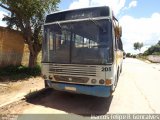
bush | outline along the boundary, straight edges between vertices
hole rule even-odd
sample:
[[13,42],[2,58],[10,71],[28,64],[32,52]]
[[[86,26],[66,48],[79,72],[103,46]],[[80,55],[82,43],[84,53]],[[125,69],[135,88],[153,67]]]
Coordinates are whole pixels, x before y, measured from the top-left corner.
[[126,56],[127,57],[131,57],[131,53],[127,53]]
[[160,52],[155,52],[153,53],[151,54],[153,55],[160,55]]
[[149,49],[145,51],[143,55],[147,56],[148,55],[160,55],[160,41],[155,45],[154,45],[149,48],[147,48]]
[[31,68],[24,66],[9,66],[4,68],[0,68],[0,76],[3,77],[9,77],[7,78],[12,79],[14,80],[28,78],[32,76],[36,77],[37,76],[41,75],[41,68],[38,64],[36,67],[32,68]]
[[132,58],[136,58],[136,55],[132,55]]

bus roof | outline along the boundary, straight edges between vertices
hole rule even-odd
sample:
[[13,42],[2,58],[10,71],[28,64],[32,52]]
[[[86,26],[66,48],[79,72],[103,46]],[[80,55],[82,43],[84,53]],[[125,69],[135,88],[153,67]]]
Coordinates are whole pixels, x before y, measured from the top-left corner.
[[86,8],[72,9],[62,11],[58,11],[51,14],[47,15],[45,22],[46,23],[50,23],[60,21],[70,20],[81,19],[88,18],[103,17],[110,17],[112,16],[112,12],[110,8],[107,6],[99,6],[95,7],[88,7]]

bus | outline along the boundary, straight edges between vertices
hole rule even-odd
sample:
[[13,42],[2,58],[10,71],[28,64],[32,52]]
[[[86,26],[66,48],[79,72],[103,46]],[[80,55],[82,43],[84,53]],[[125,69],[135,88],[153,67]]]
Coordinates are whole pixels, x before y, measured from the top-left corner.
[[71,92],[79,94],[83,94],[100,97],[108,97],[112,95],[112,92],[114,92],[118,82],[119,76],[122,70],[123,54],[123,47],[121,38],[122,34],[122,29],[118,21],[115,17],[110,7],[106,6],[101,6],[97,7],[91,7],[71,10],[61,11],[55,12],[46,16],[43,33],[44,37],[42,44],[42,74],[44,79],[45,87],[48,88],[52,88],[56,90],[63,91]]

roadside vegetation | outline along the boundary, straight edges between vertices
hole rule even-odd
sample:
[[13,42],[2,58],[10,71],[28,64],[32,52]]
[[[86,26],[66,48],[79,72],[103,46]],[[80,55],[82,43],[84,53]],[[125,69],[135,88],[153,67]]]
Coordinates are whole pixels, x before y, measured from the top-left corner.
[[136,58],[137,56],[137,55],[129,53],[128,54],[127,52],[126,57],[132,58]]
[[147,49],[143,54],[145,56],[152,55],[156,55],[160,56],[160,41],[155,45],[154,45],[149,48],[148,47],[148,51]]
[[151,62],[156,63],[160,63],[160,40],[158,43],[148,48],[143,54],[139,55],[139,58],[142,59],[149,60]]
[[21,66],[10,66],[2,68],[0,68],[0,79],[1,81],[5,80],[6,82],[6,79],[10,81],[15,81],[25,79],[32,77],[40,76],[41,74],[41,69],[39,65],[35,66],[36,67],[30,68],[25,66],[19,65]]
[[[140,53],[136,55],[132,55],[131,53],[127,53],[126,56],[127,57],[137,58],[143,60],[149,60],[150,62],[154,62],[155,63],[160,62],[160,40],[157,44],[153,45],[147,49],[144,53]],[[139,50],[139,52],[142,46],[143,48],[143,43],[134,43],[134,45],[133,45],[135,50]]]
[[[134,50],[139,50],[140,53],[142,46],[143,48],[143,43],[136,42],[133,44]],[[135,55],[137,54],[126,53],[126,57],[131,58],[136,58],[141,54]]]
[[134,50],[139,50],[140,51],[143,46],[143,43],[135,42],[137,43],[134,43],[133,47],[134,45]]

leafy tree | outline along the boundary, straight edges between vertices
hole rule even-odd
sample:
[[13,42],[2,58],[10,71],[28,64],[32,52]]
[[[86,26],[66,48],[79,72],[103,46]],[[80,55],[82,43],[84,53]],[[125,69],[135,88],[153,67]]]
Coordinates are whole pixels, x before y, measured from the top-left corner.
[[126,56],[127,57],[131,57],[131,53],[127,53]]
[[7,24],[9,28],[17,28],[17,30],[21,31],[25,40],[25,43],[28,44],[29,49],[30,53],[29,63],[29,67],[34,67],[36,64],[38,54],[41,50],[42,32],[42,24],[44,21],[45,16],[46,14],[56,10],[57,8],[57,4],[61,1],[59,0],[0,0],[0,7],[1,7],[11,12],[10,16],[6,16],[2,19],[5,21],[7,21]]
[[134,43],[133,47],[134,45],[134,50],[139,50],[140,51],[143,46],[143,43],[135,42],[137,43]]
[[149,49],[144,52],[144,55],[160,55],[160,41],[155,45],[154,45],[149,48],[147,48]]

